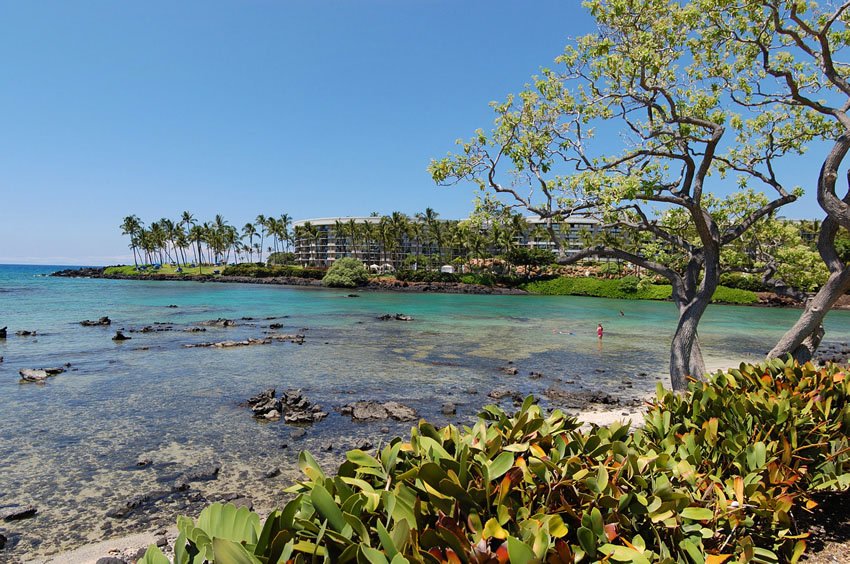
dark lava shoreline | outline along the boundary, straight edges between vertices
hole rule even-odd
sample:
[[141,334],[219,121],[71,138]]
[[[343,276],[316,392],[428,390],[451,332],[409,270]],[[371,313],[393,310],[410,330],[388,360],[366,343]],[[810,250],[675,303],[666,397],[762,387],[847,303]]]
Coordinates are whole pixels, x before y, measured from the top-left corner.
[[[209,274],[199,275],[179,275],[169,274],[143,275],[105,274],[105,267],[84,267],[57,271],[50,275],[56,277],[113,279],[126,280],[181,281],[278,285],[321,288],[325,287],[320,280],[286,276],[259,278],[240,276],[226,276]],[[527,291],[517,288],[493,287],[476,284],[468,284],[457,282],[412,282],[380,279],[370,281],[364,286],[356,288],[357,291],[375,291],[491,295],[529,295]],[[757,292],[758,302],[751,304],[727,304],[731,305],[744,305],[752,307],[782,307],[800,309],[802,304],[792,299],[769,292]],[[850,310],[850,294],[841,297],[833,307],[837,310]]]
[[[86,267],[77,269],[68,269],[55,272],[50,276],[76,278],[93,278],[127,280],[180,281],[257,284],[311,287],[325,287],[320,280],[283,276],[260,278],[242,276],[202,275],[176,275],[168,274],[146,275],[105,274],[105,267]],[[515,288],[493,287],[476,284],[445,282],[415,282],[380,280],[371,280],[364,286],[358,287],[357,290],[405,292],[495,295],[528,295],[526,291]]]

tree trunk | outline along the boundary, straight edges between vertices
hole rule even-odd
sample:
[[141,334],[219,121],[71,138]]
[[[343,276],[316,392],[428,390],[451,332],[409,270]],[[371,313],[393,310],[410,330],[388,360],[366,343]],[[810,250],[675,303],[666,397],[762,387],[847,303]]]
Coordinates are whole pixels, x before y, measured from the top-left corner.
[[698,338],[697,329],[698,324],[707,304],[700,303],[703,300],[696,300],[686,306],[681,312],[671,345],[670,376],[672,390],[677,391],[683,391],[687,389],[688,377],[702,378],[705,372],[704,364],[699,346],[695,344]]
[[810,360],[821,339],[817,335],[823,331],[822,324],[825,317],[837,300],[850,289],[850,266],[832,273],[816,295],[808,301],[802,314],[794,325],[768,354],[768,358],[777,358],[792,354],[794,358],[803,362]]

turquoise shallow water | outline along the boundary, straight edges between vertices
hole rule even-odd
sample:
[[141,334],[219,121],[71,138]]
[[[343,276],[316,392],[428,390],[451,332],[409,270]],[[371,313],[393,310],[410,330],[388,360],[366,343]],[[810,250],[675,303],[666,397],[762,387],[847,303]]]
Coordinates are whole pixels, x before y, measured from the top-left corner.
[[[0,266],[0,327],[8,324],[10,336],[0,347],[0,483],[0,505],[31,502],[40,509],[36,518],[0,526],[15,536],[16,548],[0,556],[21,560],[151,525],[144,516],[112,521],[104,513],[127,497],[160,488],[187,467],[212,461],[222,465],[219,479],[194,486],[205,496],[234,491],[247,492],[261,509],[280,502],[282,488],[297,476],[295,462],[299,448],[319,452],[332,445],[327,461],[366,437],[373,442],[407,430],[410,423],[353,423],[332,409],[358,399],[393,399],[416,408],[421,415],[437,422],[466,421],[486,402],[486,393],[498,386],[536,395],[549,388],[605,391],[628,399],[651,392],[664,371],[675,314],[672,304],[565,297],[442,295],[362,292],[358,298],[348,298],[345,291],[246,285],[70,279],[43,277],[58,268]],[[711,306],[700,329],[708,362],[760,357],[798,316],[795,310]],[[257,423],[239,402],[268,387],[297,388],[331,412],[328,418],[312,426],[304,437],[292,438],[293,427],[280,423]],[[280,317],[281,333],[304,332],[307,341],[301,346],[286,343],[231,349],[183,348],[183,344],[261,337],[271,321],[265,317]],[[18,369],[61,365],[70,362],[72,369],[42,385],[18,385]],[[835,312],[828,317],[826,342],[850,342],[850,312]],[[159,322],[172,324],[174,331],[130,335],[134,339],[120,344],[110,340],[115,330],[139,328]],[[182,330],[199,322],[221,317],[239,319],[238,326],[191,334]],[[106,315],[114,321],[110,328],[81,327],[78,322]],[[414,322],[377,321],[377,315],[400,312],[414,316]],[[458,403],[458,416],[450,419],[439,412],[444,400]],[[509,377],[499,370],[511,360],[520,373]],[[600,346],[595,333],[597,321],[607,328]],[[20,329],[37,330],[37,337],[16,337]],[[273,467],[283,470],[277,479],[262,478]],[[142,457],[155,463],[140,470],[135,464]],[[529,371],[541,372],[544,378],[530,380]]]

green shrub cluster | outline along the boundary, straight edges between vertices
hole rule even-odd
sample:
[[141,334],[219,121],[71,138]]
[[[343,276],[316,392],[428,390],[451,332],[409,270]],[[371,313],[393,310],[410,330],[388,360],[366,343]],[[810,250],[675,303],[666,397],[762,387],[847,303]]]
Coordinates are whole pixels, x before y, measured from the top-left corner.
[[135,266],[131,265],[124,265],[120,266],[109,266],[104,269],[104,275],[110,276],[111,275],[139,275],[140,273]]
[[[812,491],[846,489],[850,484],[850,411],[845,374],[836,364],[817,369],[811,364],[776,361],[713,374],[706,382],[693,382],[684,396],[661,390],[645,417],[643,428],[631,432],[627,425],[618,424],[581,431],[576,420],[557,410],[547,414],[529,397],[512,417],[493,405],[485,408],[473,428],[435,427],[423,421],[412,429],[409,441],[395,438],[375,455],[352,449],[334,476],[327,475],[308,452],[301,453],[298,464],[308,479],[287,490],[296,496],[281,510],[273,511],[261,527],[258,515],[231,505],[214,504],[203,511],[196,523],[182,516],[178,521],[180,536],[175,544],[175,561],[180,564],[208,561],[220,563],[335,562],[402,563],[605,562],[722,564],[726,562],[795,562],[805,550],[805,533],[794,530],[794,516],[813,506]],[[158,564],[168,561],[152,546],[141,563]]]
[[[672,289],[670,285],[656,284],[648,284],[634,276],[628,276],[618,279],[601,279],[593,277],[561,277],[549,280],[540,280],[521,285],[528,293],[544,295],[573,295],[625,299],[638,299],[665,300],[671,297]],[[719,285],[711,301],[736,304],[750,304],[759,302],[756,294],[750,291],[723,287]]]
[[325,275],[326,271],[322,269],[312,268],[304,268],[296,266],[266,266],[249,263],[243,263],[236,265],[228,266],[222,271],[222,275],[229,276],[241,276],[258,278],[279,277],[290,277],[314,279],[321,280]]
[[712,298],[712,302],[735,304],[751,304],[758,303],[758,297],[753,291],[742,289],[729,288],[722,286],[718,286]]
[[771,291],[761,281],[760,277],[748,274],[738,273],[723,273],[720,277],[720,283],[725,287],[753,291],[751,292]]
[[459,282],[461,277],[456,274],[450,273],[445,273],[435,270],[426,270],[422,269],[414,270],[400,270],[395,273],[395,277],[401,281],[424,282]]
[[359,286],[367,282],[369,278],[369,272],[361,261],[357,259],[349,257],[346,257],[336,260],[322,279],[324,286],[334,287],[351,288]]

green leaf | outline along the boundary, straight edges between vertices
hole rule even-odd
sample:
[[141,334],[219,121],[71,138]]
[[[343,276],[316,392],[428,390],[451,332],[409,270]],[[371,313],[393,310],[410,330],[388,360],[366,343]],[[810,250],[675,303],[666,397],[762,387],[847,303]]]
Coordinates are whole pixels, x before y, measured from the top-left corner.
[[581,547],[589,556],[594,557],[596,556],[597,548],[597,538],[591,529],[584,527],[579,527],[577,531],[577,536]]
[[151,544],[148,548],[144,555],[136,564],[171,564],[168,559],[157,546]]
[[491,481],[500,477],[513,467],[514,463],[514,455],[509,452],[501,452],[494,460],[490,462],[488,469],[488,476]]
[[374,548],[361,544],[359,547],[359,551],[367,561],[371,564],[390,564],[386,556],[380,551]]
[[511,536],[507,539],[509,560],[512,562],[523,563],[528,563],[538,561],[535,557],[534,553],[530,547],[521,541]]
[[216,564],[262,564],[261,561],[249,553],[242,545],[226,539],[216,538],[212,541]]
[[687,507],[680,512],[681,516],[688,519],[700,521],[710,520],[714,518],[714,514],[713,511],[707,508],[695,507]]
[[310,498],[313,505],[322,517],[327,520],[331,527],[341,534],[346,526],[346,522],[342,512],[328,491],[321,485],[315,484],[310,494]]

